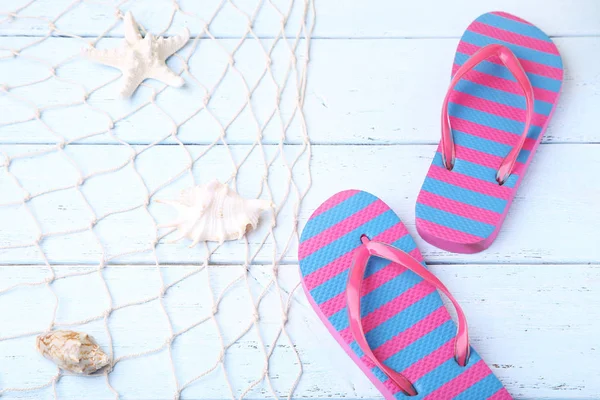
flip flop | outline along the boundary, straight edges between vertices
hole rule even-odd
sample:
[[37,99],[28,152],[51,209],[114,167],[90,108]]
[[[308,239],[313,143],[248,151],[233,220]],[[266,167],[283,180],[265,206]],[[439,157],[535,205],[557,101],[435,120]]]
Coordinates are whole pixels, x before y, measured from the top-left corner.
[[[303,287],[312,306],[332,335],[346,352],[387,399],[399,399],[414,395],[416,399],[443,399],[502,400],[512,398],[481,358],[469,345],[466,321],[460,308],[443,284],[426,269],[415,243],[398,217],[383,201],[364,191],[351,190],[338,193],[326,201],[313,213],[302,233],[299,248],[299,256]],[[458,312],[458,330],[445,307],[436,289],[445,294]]]
[[503,12],[492,12],[480,16],[467,29],[459,43],[452,71],[452,80],[442,108],[442,139],[419,194],[416,207],[416,224],[419,234],[428,242],[442,249],[459,253],[475,253],[488,248],[495,239],[506,216],[517,190],[547,127],[557,103],[563,79],[563,66],[558,50],[549,37],[536,27],[521,19]]

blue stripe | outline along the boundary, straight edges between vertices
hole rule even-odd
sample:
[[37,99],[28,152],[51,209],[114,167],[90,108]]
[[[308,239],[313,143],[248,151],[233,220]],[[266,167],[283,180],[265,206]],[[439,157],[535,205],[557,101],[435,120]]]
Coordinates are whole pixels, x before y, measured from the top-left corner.
[[471,31],[465,31],[461,39],[463,41],[479,47],[483,47],[490,44],[502,44],[510,48],[516,56],[520,59],[526,60],[557,68],[562,68],[562,61],[560,56],[532,49],[487,36]]
[[[338,295],[346,289],[348,275],[350,264],[347,269],[335,276],[315,287],[311,290],[311,294],[317,304],[321,304]],[[375,257],[371,257],[367,265],[364,278],[369,277],[390,264],[387,260]],[[390,244],[406,252],[410,252],[416,248],[416,244],[408,232],[401,238]]]
[[463,400],[482,399],[486,399],[490,397],[497,392],[503,387],[501,383],[496,376],[490,373],[490,374],[474,384],[465,390],[452,400]]
[[386,360],[385,364],[397,371],[403,371],[411,365],[430,354],[453,338],[456,334],[456,326],[452,320],[448,320],[437,328],[418,339]]
[[428,177],[426,177],[422,189],[434,194],[467,204],[499,213],[503,213],[507,203],[505,200],[497,198],[466,189]]
[[552,43],[551,39],[542,31],[538,28],[534,26],[489,13],[487,13],[477,18],[476,21],[482,23],[501,29],[522,35],[530,37]]
[[[455,103],[450,102],[448,108],[449,115],[492,128],[515,134],[520,136],[522,134],[525,127],[525,123],[481,111]],[[534,125],[531,125],[527,136],[532,139],[537,140],[542,131],[542,128]]]
[[349,269],[346,270],[317,286],[310,291],[311,294],[316,303],[320,305],[325,302],[333,298],[341,293],[345,290],[347,284]]
[[347,307],[343,307],[343,308],[329,317],[328,319],[330,323],[338,332],[349,327],[349,322],[347,310]]
[[[317,303],[320,304],[342,293],[346,288],[349,270],[346,270],[311,290],[311,294]],[[371,257],[367,265],[365,275],[365,279],[382,269],[388,266],[390,262],[381,258]],[[416,248],[416,244],[410,235],[406,235],[392,243],[392,245],[406,252],[410,252]],[[330,318],[336,319],[347,316],[340,310]],[[363,305],[368,303],[368,299],[363,297],[362,302]],[[347,320],[342,326],[339,330],[347,328]],[[399,295],[398,288],[394,288],[393,292]],[[405,286],[403,282],[399,282],[399,287]],[[405,279],[412,279],[407,274]],[[385,303],[391,300],[386,297]],[[332,325],[337,326],[337,325],[332,322]],[[409,275],[416,276],[413,273]],[[422,264],[426,266],[424,262]]]
[[[342,293],[346,288],[349,270],[347,269],[311,290],[311,295],[317,304],[321,304]],[[395,297],[399,295],[402,287],[410,286],[414,285],[412,277],[417,277],[418,282],[422,280],[412,273],[410,274],[402,274],[403,278],[408,280],[408,282],[400,280],[395,283],[399,286],[390,288],[390,291],[385,293],[383,298],[374,300],[378,303],[391,301]],[[330,323],[339,331],[348,328],[347,308],[345,307],[329,317]],[[365,278],[369,277],[390,264],[390,261],[375,257],[371,257],[366,267]],[[416,243],[408,233],[390,244],[406,252],[412,252],[416,247]],[[361,303],[363,306],[370,303],[370,297],[364,297]],[[395,294],[393,298],[389,298],[390,294]],[[367,308],[373,308],[373,306],[367,306]],[[364,309],[362,314],[365,315]],[[426,266],[424,262],[422,264]]]
[[369,293],[363,296],[361,302],[361,315],[363,318],[377,309],[391,301],[419,283],[423,281],[423,279],[411,271],[406,270],[405,272],[398,275],[389,281],[383,284]]
[[[380,307],[388,303],[423,280],[422,278],[410,271],[407,271],[395,277],[361,298],[361,315],[363,318]],[[338,295],[344,291],[349,271],[345,271],[342,278],[335,277],[311,291],[311,295],[315,298],[313,291],[319,289],[319,296],[332,298]],[[328,318],[330,322],[338,332],[349,327],[346,306]],[[383,267],[390,264],[387,261],[379,258],[371,258],[369,265],[374,262]]]
[[[473,135],[454,129],[453,130],[453,137],[456,145],[479,151],[480,152],[504,158],[511,150],[512,146],[490,140]],[[522,149],[517,159],[520,163],[525,163],[529,157],[531,151],[524,149]]]
[[415,382],[413,383],[419,394],[416,399],[422,398],[438,389],[463,373],[467,371],[467,369],[471,367],[481,360],[478,354],[472,350],[469,362],[465,368],[458,365],[453,357],[427,374]]
[[[496,185],[498,185],[496,178],[497,169],[495,169],[469,162],[470,161],[462,160],[457,157],[452,173],[458,173],[477,179]],[[518,180],[519,176],[512,173],[503,186],[513,188]],[[432,163],[437,166],[445,168],[443,163],[441,153],[436,153]]]
[[387,375],[385,375],[385,373],[377,367],[375,367],[371,369],[371,371],[379,381],[384,382],[388,379]]
[[409,306],[391,318],[374,328],[365,335],[371,348],[377,348],[398,334],[404,331],[443,305],[441,299],[437,292],[433,292],[417,302]]
[[[414,250],[417,246],[413,239],[409,233],[407,233],[401,238],[391,243],[391,245],[400,249],[405,252],[409,253]],[[365,279],[369,277],[390,264],[390,262],[383,260],[385,262],[377,262],[378,258],[371,258],[366,268],[365,275]],[[426,264],[422,261],[422,266],[423,264],[426,268]]]
[[[464,93],[480,98],[523,110],[527,110],[525,96],[521,94],[516,94],[487,86],[463,79],[459,81],[455,87],[455,90]],[[547,116],[551,113],[553,107],[552,103],[539,100],[534,100],[534,109],[535,113]]]
[[[483,61],[474,68],[477,71],[516,82],[516,79],[508,69],[502,65],[489,62],[490,61]],[[558,80],[548,77],[528,72],[526,73],[533,87],[548,90],[554,92],[559,92],[562,84],[562,80]],[[455,62],[458,66],[463,65],[470,56],[463,53],[457,52],[455,58]]]
[[[364,233],[374,236],[388,229],[398,223],[399,219],[391,209],[372,219],[331,243],[321,248],[303,259],[300,264],[301,270],[304,276],[308,275],[361,245],[359,238]],[[309,221],[307,227],[314,225],[315,221]],[[321,302],[316,297],[314,301]]]
[[341,203],[322,213],[310,219],[306,225],[302,233],[301,241],[305,241],[315,236],[323,231],[340,222],[359,211],[365,208],[374,202],[378,200],[376,197],[366,192],[361,191],[353,195]]
[[486,238],[490,236],[495,229],[495,226],[467,218],[419,203],[416,203],[416,215],[417,217],[443,226],[482,238]]
[[[433,292],[398,313],[394,316],[368,332],[365,336],[371,348],[374,349],[380,346],[394,337],[412,326],[443,305],[440,297],[437,292]],[[354,341],[349,345],[359,358],[365,355],[355,341]]]

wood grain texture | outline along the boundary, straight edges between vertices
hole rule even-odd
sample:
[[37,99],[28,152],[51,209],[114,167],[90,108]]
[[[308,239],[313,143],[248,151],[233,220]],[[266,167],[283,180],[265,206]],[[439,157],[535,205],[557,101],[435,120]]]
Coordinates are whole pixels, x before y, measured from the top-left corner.
[[[405,222],[435,274],[448,285],[468,316],[474,346],[516,399],[599,399],[600,393],[598,334],[600,327],[600,212],[597,206],[600,195],[600,131],[597,127],[597,111],[600,107],[600,2],[596,0],[477,0],[368,1],[318,0],[304,110],[313,147],[313,185],[303,204],[299,222],[301,228],[323,200],[338,191],[354,187],[369,191],[385,200]],[[415,235],[414,203],[439,139],[439,109],[448,81],[456,44],[465,27],[481,13],[501,9],[531,21],[553,37],[565,63],[565,80],[558,108],[497,240],[487,251],[473,255],[451,254],[432,247]],[[113,1],[36,0],[21,16],[57,16],[72,3],[76,6],[56,23],[57,30],[51,32],[47,22],[28,18],[0,24],[0,84],[16,85],[47,77],[53,65],[59,78],[73,79],[76,85],[55,79],[0,94],[0,204],[20,200],[22,195],[6,175],[2,153],[13,155],[55,148],[57,140],[38,121],[9,125],[5,122],[33,116],[33,108],[9,95],[23,96],[42,109],[42,119],[71,144],[65,150],[87,174],[122,164],[129,156],[128,150],[103,133],[88,139],[77,138],[108,129],[107,119],[86,106],[62,107],[84,101],[78,83],[89,89],[118,77],[118,71],[77,58],[82,46],[116,24]],[[183,11],[195,13],[201,18],[177,14],[169,36],[188,26],[200,43],[188,66],[204,87],[212,88],[229,63],[228,54],[206,37],[207,30],[230,50],[248,30],[247,17],[259,3],[265,4],[252,29],[257,37],[246,40],[234,57],[235,66],[254,84],[266,66],[260,45],[268,47],[281,30],[281,15],[276,11],[290,5],[287,0],[264,1],[177,0]],[[134,162],[151,190],[157,190],[149,209],[160,223],[172,218],[172,210],[154,200],[173,197],[192,182],[185,176],[163,190],[160,185],[186,167],[182,150],[169,136],[175,124],[185,120],[198,109],[206,93],[185,72],[186,87],[161,93],[155,102],[172,117],[168,118],[152,105],[116,124],[113,133],[140,152],[145,144],[161,141],[160,145],[141,153]],[[380,394],[331,338],[299,289],[294,295],[287,326],[305,371],[293,398],[381,399]],[[225,292],[227,285],[243,275],[244,244],[231,241],[215,251],[211,266],[168,290],[165,302],[177,331],[210,314],[210,283],[216,296],[225,291],[217,317],[229,341],[251,318],[249,296],[238,283]],[[250,147],[260,139],[268,157],[275,157],[280,142],[291,159],[301,151],[302,132],[291,128],[282,139],[279,125],[267,124],[262,132],[256,127],[275,107],[275,87],[267,82],[251,96],[252,113],[245,110],[226,132],[236,162],[247,159],[236,183],[244,196],[256,197],[263,169],[261,155]],[[226,351],[225,364],[237,398],[261,372],[264,360],[259,339],[270,342],[281,325],[279,302],[272,287],[260,306],[259,335],[251,331]],[[109,317],[117,357],[157,347],[168,337],[165,320],[155,300],[148,304],[120,309]],[[165,350],[158,354],[117,364],[110,381],[125,399],[161,400],[173,397],[173,383]],[[54,303],[47,287],[19,287],[0,296],[0,336],[47,329]],[[158,271],[148,253],[113,259],[103,271],[116,306],[158,294]],[[48,362],[36,354],[32,337],[0,342],[0,388],[37,385],[46,381],[56,372]],[[97,273],[59,280],[52,284],[60,300],[58,322],[70,322],[102,313],[109,305]],[[129,164],[118,172],[85,179],[82,189],[99,215],[143,203],[143,192]],[[186,381],[219,359],[215,326],[204,324],[177,338],[173,344],[178,379]],[[99,262],[100,253],[89,234],[47,237],[42,243],[58,276],[91,271]],[[34,198],[30,203],[45,233],[88,225],[91,215],[72,189]],[[153,227],[147,215],[133,211],[108,217],[94,228],[106,244],[109,254],[149,247]],[[45,156],[13,160],[10,167],[31,193],[78,181],[78,174],[54,151]],[[49,275],[39,254],[29,248],[0,251],[0,289],[43,279]],[[161,243],[157,250],[167,285],[195,269],[204,258],[203,247]],[[129,102],[115,99],[118,81],[94,93],[87,101],[118,119],[150,99],[157,82],[149,80]],[[175,131],[193,155],[201,155],[221,133],[220,127],[202,111]],[[289,342],[281,340],[276,343],[269,375],[279,397],[286,397],[299,369]],[[32,242],[34,229],[22,208],[0,206],[0,246]],[[174,3],[167,1],[129,1],[120,5],[123,12],[131,10],[146,29],[161,34],[168,25]],[[208,107],[221,123],[228,123],[245,100],[242,83],[229,76],[213,95]],[[59,399],[114,399],[102,379],[63,377],[58,385]],[[234,170],[223,146],[212,147],[197,163],[193,173],[199,183],[230,177]],[[184,391],[182,399],[230,399],[221,367]],[[248,276],[253,297],[270,281],[273,252],[282,251],[268,246],[257,256]],[[299,280],[295,242],[277,276],[286,297]],[[271,57],[276,81],[281,84],[289,56],[284,43],[278,42]],[[293,233],[292,200],[282,207],[275,232],[279,240]],[[284,195],[278,184],[286,179],[281,159],[268,171],[276,202]],[[118,22],[97,45],[112,48],[123,38],[122,24]],[[50,388],[39,392],[6,394],[2,399],[53,399]],[[286,36],[296,37],[303,2],[295,1]],[[99,320],[79,327],[93,334],[104,347],[109,341]],[[301,191],[309,186],[304,155],[293,175]],[[295,92],[289,88],[282,93],[282,117],[289,120]],[[251,253],[267,230],[269,215],[249,240]],[[52,37],[11,59],[9,49],[17,50],[50,33]],[[247,395],[253,399],[272,398],[264,382]],[[0,3],[0,13],[16,9],[29,0],[10,0]],[[173,56],[168,65],[180,72],[183,62]],[[208,27],[204,25],[222,2],[224,6]],[[49,61],[46,66],[27,58],[36,57]],[[189,45],[179,52],[185,58],[191,49]],[[84,38],[64,37],[70,31]]]
[[[417,2],[378,0],[350,3],[344,0],[328,0],[317,2],[318,16],[314,34],[315,38],[400,37],[460,37],[465,27],[480,14],[491,11],[500,10],[515,14],[535,24],[552,36],[587,36],[600,34],[600,4],[594,0],[488,0],[481,1],[459,0],[449,2],[434,0],[425,0]],[[56,24],[59,29],[83,36],[97,36],[112,26],[115,20],[113,3],[86,1],[81,3],[70,13]],[[144,27],[155,32],[162,32],[167,26],[174,5],[168,1],[154,2],[152,7],[145,7],[143,2],[124,3],[122,11],[131,10]],[[193,35],[203,33],[203,23],[208,21],[221,2],[217,0],[202,1],[178,0],[181,10],[199,15],[200,18],[176,16],[175,27],[166,32],[170,34],[177,32],[178,27],[188,24]],[[245,32],[245,16],[227,2],[210,27],[210,32],[217,37],[241,37]],[[272,36],[279,32],[281,19],[275,8],[267,4],[253,27],[258,36]],[[23,11],[24,15],[58,15],[73,1],[67,0],[37,1],[35,6]],[[25,21],[0,31],[2,35],[44,35],[49,31],[46,23],[33,24]],[[298,1],[274,0],[270,2],[282,11],[292,4],[298,14],[305,3]],[[252,14],[259,2],[252,0],[239,0],[234,3],[243,13]],[[11,11],[24,4],[27,0],[10,0],[2,6],[2,10]],[[118,26],[109,32],[108,36],[123,37],[122,29]],[[291,24],[288,28],[288,35],[296,35],[298,24]]]
[[[314,39],[312,43],[310,73],[304,107],[312,143],[320,144],[435,144],[439,142],[439,113],[448,82],[458,39],[384,39],[324,40]],[[557,109],[543,140],[547,143],[600,143],[600,130],[594,128],[596,111],[600,108],[600,37],[557,38],[555,40],[565,62],[565,78]],[[168,135],[173,128],[172,121],[179,123],[186,121],[177,131],[180,141],[192,144],[210,144],[221,135],[221,128],[203,111],[188,120],[201,106],[205,91],[184,74],[187,84],[183,89],[167,91],[157,97],[157,104],[173,117],[156,116],[156,107],[148,106],[134,116],[115,123],[114,134],[131,143],[146,144],[166,136],[164,143],[175,143]],[[41,115],[57,133],[69,140],[108,129],[106,118],[88,107],[54,108],[60,105],[81,101],[81,90],[75,85],[52,80],[37,85],[14,89],[14,93],[48,109]],[[71,57],[76,57],[57,69],[57,74],[90,88],[119,77],[118,70],[77,58],[83,43],[80,39],[52,38],[43,44],[23,51],[24,55],[46,59],[56,63]],[[190,64],[190,70],[209,89],[227,65],[228,59],[222,50],[210,40],[202,41]],[[106,111],[114,118],[120,118],[152,98],[150,88],[141,88],[130,101],[115,99],[120,82],[116,81],[92,95],[88,103]],[[231,105],[244,105],[245,97],[240,95],[241,84],[230,78],[217,90],[207,108],[225,125],[231,120],[237,108]],[[57,139],[36,121],[0,127],[0,143],[55,143]],[[28,82],[48,76],[48,70],[37,63],[18,58],[0,63],[0,73],[9,82]],[[258,49],[256,41],[247,40],[236,54],[236,64],[248,77],[250,87],[256,82],[265,66],[263,59],[257,60]],[[247,108],[227,130],[228,143],[253,144],[258,133],[252,114]],[[253,111],[262,125],[274,107],[273,86],[264,81],[251,99]],[[31,117],[34,111],[22,102],[2,95],[0,107],[11,107],[12,113],[0,116],[0,123]],[[278,69],[288,65],[284,44],[279,42],[273,56],[276,80],[285,87]],[[262,143],[276,144],[281,140],[278,121],[274,120],[262,130]],[[282,93],[282,117],[286,121],[290,119],[294,92],[290,89]],[[0,38],[0,47],[19,49],[36,38]],[[293,124],[286,134],[286,143],[303,143],[302,133]],[[83,143],[115,143],[107,134],[77,141]],[[115,47],[121,39],[109,39],[101,41],[101,47]],[[177,72],[181,70],[181,60],[172,57],[169,63]],[[38,92],[52,90],[52,97],[38,97]],[[148,80],[150,86],[163,87],[155,81]],[[233,46],[237,41],[225,41],[227,46]],[[189,51],[189,46],[180,51],[185,56]],[[272,41],[261,40],[267,48]]]
[[[507,265],[502,267],[487,265],[449,265],[431,267],[454,294],[468,316],[474,346],[514,396],[521,399],[595,399],[600,391],[600,382],[597,378],[597,333],[600,328],[600,267],[587,265]],[[288,328],[303,362],[304,373],[293,398],[338,398],[359,399],[380,398],[378,392],[329,335],[308,304],[303,291],[294,293]],[[153,356],[121,362],[111,376],[111,381],[125,398],[154,400],[172,398],[172,382],[164,378],[170,374],[164,351]],[[115,355],[129,354],[161,344],[166,337],[164,321],[156,303],[116,310],[111,316],[110,325],[116,339]],[[0,298],[3,315],[0,335],[45,328],[51,300],[50,292],[43,287],[32,289],[16,289]],[[0,343],[0,374],[3,386],[43,383],[53,374],[52,365],[35,353],[32,336],[14,341]],[[98,275],[92,275],[58,281],[53,285],[60,298],[59,321],[71,321],[103,310],[106,304]],[[166,302],[177,330],[209,313],[207,293],[203,289],[209,280],[206,270],[167,291]],[[117,266],[107,268],[104,272],[117,306],[156,294],[158,287],[157,270],[152,266]],[[175,339],[173,346],[180,379],[188,378],[214,362],[216,355],[209,345],[216,340],[214,329],[207,323]],[[250,333],[227,352],[226,365],[233,368],[230,375],[234,388],[243,387],[259,373],[262,357],[255,334]],[[226,295],[217,316],[224,329],[233,335],[251,317],[239,311],[246,298],[244,289],[234,287]],[[285,395],[297,372],[288,343],[280,341],[274,353],[271,377],[281,396]],[[83,390],[93,399],[112,399],[102,379],[65,377],[59,383],[60,398],[75,398]],[[223,398],[224,383],[222,371],[217,370],[183,392],[183,399]],[[0,289],[15,283],[39,280],[47,276],[47,270],[38,266],[0,267]],[[264,340],[268,342],[281,323],[275,292],[270,290],[260,309],[260,327]],[[229,282],[244,273],[240,266],[210,267],[210,279],[218,295]],[[279,280],[285,291],[291,290],[299,280],[297,264],[281,267]],[[252,291],[260,291],[270,278],[270,267],[254,266],[250,272]],[[167,283],[176,280],[195,267],[172,265],[161,269]],[[103,346],[107,346],[107,338],[100,323],[92,322],[81,328],[93,334]],[[6,399],[50,399],[52,394],[47,390],[39,393],[9,394]],[[56,275],[89,271],[89,266],[57,266]],[[269,395],[260,386],[250,394],[250,398],[265,398]],[[131,379],[136,370],[144,372]],[[241,365],[234,360],[246,360]]]
[[413,2],[381,0],[354,3],[350,7],[345,0],[335,0],[319,3],[316,34],[327,37],[419,37],[424,38],[447,37],[460,37],[467,26],[480,15],[487,12],[499,10],[514,14],[534,24],[551,36],[583,36],[600,34],[600,4],[593,0],[484,0],[480,1],[464,0],[445,1],[427,0]]
[[[474,255],[453,254],[437,249],[418,238],[414,225],[415,201],[436,148],[432,145],[407,145],[369,146],[327,145],[313,147],[313,186],[302,206],[300,221],[301,228],[311,214],[327,197],[341,190],[357,188],[371,192],[383,199],[395,210],[417,240],[426,260],[433,263],[586,263],[600,260],[597,227],[600,223],[600,212],[596,206],[600,193],[600,182],[587,172],[600,170],[599,145],[559,145],[547,144],[540,147],[519,191],[497,240],[488,250]],[[133,170],[129,164],[119,172],[91,178],[81,187],[99,215],[143,203],[143,190],[136,181]],[[123,251],[148,248],[151,238],[151,221],[139,209],[127,213],[114,215],[102,221],[95,228],[107,247],[109,256]],[[45,233],[87,226],[91,215],[72,189],[35,198],[31,202]],[[72,167],[55,152],[40,158],[14,160],[10,167],[32,194],[46,189],[50,176],[54,186],[74,184],[78,178]],[[152,191],[184,168],[185,160],[178,146],[157,146],[139,155],[136,166]],[[89,233],[49,237],[42,242],[51,263],[97,263],[100,253]],[[123,146],[99,146],[77,145],[66,149],[86,173],[120,164],[128,159],[129,153]],[[0,244],[31,243],[35,231],[23,209],[2,207],[0,211]],[[234,171],[223,146],[215,146],[198,161],[194,170],[199,183],[228,178]],[[162,244],[157,248],[161,262],[179,264],[202,260],[204,249],[200,246],[190,250],[184,241],[176,244]],[[247,197],[255,197],[261,176],[252,172],[261,168],[262,158],[258,151],[252,151],[238,178],[240,192]],[[154,200],[173,198],[191,182],[186,176],[155,194],[150,210],[160,224],[168,221],[174,216],[171,208]],[[43,262],[33,247],[22,249],[0,251],[0,264],[33,264]],[[214,253],[213,261],[223,263],[243,261],[245,254],[243,242],[228,242]],[[276,230],[278,237],[286,237],[293,232],[293,197],[281,211]],[[14,201],[19,196],[4,172],[0,172],[0,203]],[[276,184],[285,180],[283,166],[277,161],[270,170],[276,203],[283,195]],[[268,230],[268,222],[259,225],[258,231],[248,235],[252,254]],[[38,151],[46,146],[6,145],[1,148],[9,154]],[[112,260],[117,263],[151,263],[150,252]],[[304,155],[293,175],[301,190],[307,187],[308,178],[302,166],[306,159]],[[257,255],[256,262],[271,263],[273,248],[269,244]],[[249,150],[250,146],[231,146],[235,159],[240,160]],[[292,264],[296,258],[296,239],[284,261]],[[286,153],[290,159],[301,150],[301,146],[286,146]],[[204,146],[188,146],[193,156],[204,152]],[[266,146],[269,158],[277,151],[276,146]]]

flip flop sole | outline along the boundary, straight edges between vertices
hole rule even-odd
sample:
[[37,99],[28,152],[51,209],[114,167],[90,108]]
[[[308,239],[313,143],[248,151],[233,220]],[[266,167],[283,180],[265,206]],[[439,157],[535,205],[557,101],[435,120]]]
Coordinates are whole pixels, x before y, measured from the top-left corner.
[[517,143],[525,125],[526,103],[522,90],[510,72],[497,57],[489,58],[464,76],[451,93],[449,111],[456,153],[454,170],[448,171],[444,166],[439,148],[433,160],[417,200],[416,211],[417,230],[426,241],[442,249],[460,253],[476,253],[489,247],[496,237],[507,214],[515,194],[539,144],[556,107],[563,78],[562,61],[557,48],[546,34],[526,21],[506,13],[495,12],[481,15],[469,26],[459,42],[452,71],[453,76],[463,63],[481,47],[492,44],[501,44],[510,48],[520,61],[534,89],[534,118],[525,145],[519,155],[515,169],[504,185],[496,183],[496,172],[502,160]]
[[[376,257],[371,257],[366,269],[361,298],[361,314],[367,340],[375,355],[388,366],[408,378],[419,393],[416,399],[511,399],[510,395],[474,350],[466,367],[459,366],[454,358],[454,343],[456,327],[436,290],[420,277],[398,265]],[[393,382],[362,353],[349,330],[345,291],[353,254],[361,245],[360,237],[364,234],[373,240],[388,243],[408,253],[422,262],[422,257],[412,238],[396,214],[381,200],[366,192],[351,190],[338,193],[323,203],[310,218],[301,235],[299,255],[303,286],[309,301],[331,334],[387,399],[400,399],[406,397]]]

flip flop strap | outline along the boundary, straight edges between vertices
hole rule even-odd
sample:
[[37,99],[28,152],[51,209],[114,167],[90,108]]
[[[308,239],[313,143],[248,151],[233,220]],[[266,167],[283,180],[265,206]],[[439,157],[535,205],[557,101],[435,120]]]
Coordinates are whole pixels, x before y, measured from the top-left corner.
[[372,241],[363,235],[361,239],[363,244],[355,253],[350,271],[346,292],[350,331],[358,345],[365,355],[391,379],[405,394],[412,396],[417,394],[416,390],[412,384],[407,378],[383,364],[374,354],[367,341],[361,319],[361,288],[367,263],[370,257],[374,256],[386,259],[403,267],[413,272],[431,284],[448,298],[457,312],[458,327],[455,342],[455,358],[458,364],[464,367],[467,363],[470,353],[467,322],[464,314],[458,303],[442,282],[429,271],[418,261],[409,254],[397,248],[382,242]]
[[452,92],[457,83],[462,79],[464,75],[483,61],[492,56],[498,56],[503,64],[512,74],[516,79],[525,95],[526,103],[526,117],[524,129],[516,146],[514,146],[502,162],[496,174],[496,179],[499,184],[503,184],[512,172],[519,154],[525,143],[533,117],[534,111],[534,93],[533,88],[521,64],[518,59],[508,47],[498,44],[491,44],[480,49],[471,56],[457,71],[453,77],[450,86],[443,102],[441,123],[442,127],[441,152],[444,165],[449,170],[453,169],[455,161],[455,149],[450,122],[450,118],[448,110],[449,99]]

